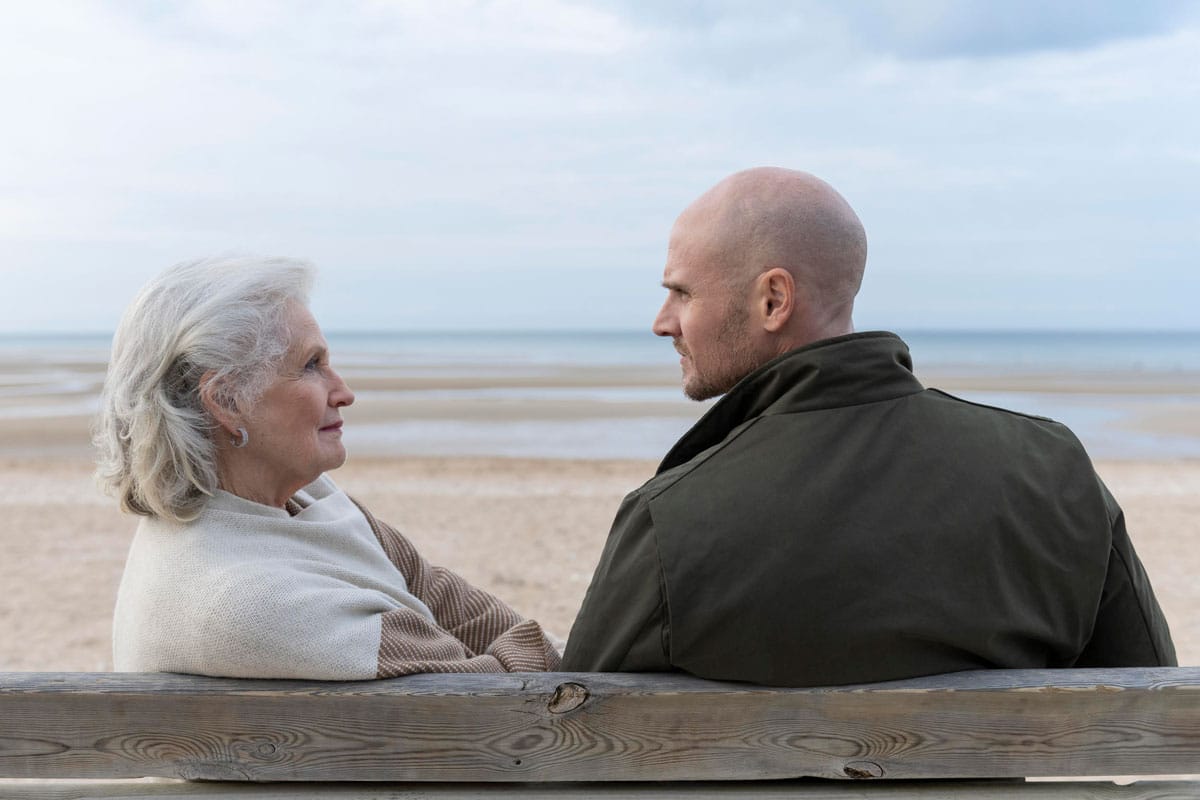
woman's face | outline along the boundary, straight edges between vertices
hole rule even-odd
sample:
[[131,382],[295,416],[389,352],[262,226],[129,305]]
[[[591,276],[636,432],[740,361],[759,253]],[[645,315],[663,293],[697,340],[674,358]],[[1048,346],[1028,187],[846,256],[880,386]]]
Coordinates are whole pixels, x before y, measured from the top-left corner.
[[354,395],[330,364],[328,347],[312,314],[301,304],[292,304],[288,319],[290,347],[277,375],[245,420],[248,437],[246,446],[229,452],[233,461],[240,461],[230,491],[260,502],[278,505],[324,472],[341,466],[345,460],[340,409],[353,403]]

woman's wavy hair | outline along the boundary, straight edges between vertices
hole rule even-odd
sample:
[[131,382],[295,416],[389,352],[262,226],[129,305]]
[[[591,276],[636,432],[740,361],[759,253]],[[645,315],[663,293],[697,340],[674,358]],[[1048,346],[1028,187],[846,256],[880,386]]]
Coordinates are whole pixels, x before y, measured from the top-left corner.
[[218,427],[201,402],[201,378],[207,374],[213,401],[246,412],[261,396],[277,373],[290,344],[287,319],[291,302],[307,305],[314,272],[307,262],[282,258],[223,257],[181,263],[168,269],[143,288],[126,311],[115,334],[92,440],[99,450],[97,476],[105,490],[119,499],[123,511],[184,521],[194,518],[218,484],[214,437]]

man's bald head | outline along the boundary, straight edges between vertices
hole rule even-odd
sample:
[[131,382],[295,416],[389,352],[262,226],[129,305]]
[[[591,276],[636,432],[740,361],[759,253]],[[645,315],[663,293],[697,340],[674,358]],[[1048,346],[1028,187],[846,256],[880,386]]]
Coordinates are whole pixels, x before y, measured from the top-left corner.
[[663,282],[669,293],[652,326],[655,334],[672,338],[681,358],[685,394],[698,400],[719,395],[770,359],[813,341],[853,332],[852,310],[865,265],[867,245],[862,225],[846,201],[829,185],[807,173],[774,168],[757,168],[731,175],[704,194],[681,214],[672,230]]
[[851,316],[855,297],[860,287],[867,254],[866,235],[860,220],[844,198],[828,184],[809,173],[772,167],[761,167],[732,174],[702,195],[677,219],[671,247],[704,248],[711,263],[718,264],[731,289],[741,287],[768,270],[779,267],[791,274],[803,298],[808,318],[795,320],[813,333],[807,334],[819,339],[852,330]]

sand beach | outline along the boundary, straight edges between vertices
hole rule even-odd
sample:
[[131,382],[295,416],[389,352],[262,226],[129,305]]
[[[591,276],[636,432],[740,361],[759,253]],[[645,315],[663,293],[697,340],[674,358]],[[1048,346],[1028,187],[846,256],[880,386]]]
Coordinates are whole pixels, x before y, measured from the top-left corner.
[[[705,410],[679,396],[675,368],[658,364],[589,364],[567,368],[444,368],[426,364],[419,370],[352,361],[343,371],[359,398],[345,414],[349,462],[333,475],[342,487],[409,535],[430,561],[451,567],[565,638],[621,498],[653,474],[657,456]],[[0,670],[89,671],[111,670],[110,613],[136,519],[123,515],[94,485],[87,429],[103,369],[103,356],[10,350],[0,355],[0,607]],[[1128,526],[1170,622],[1182,664],[1200,665],[1200,457],[1200,376],[1188,370],[1135,375],[1089,372],[984,372],[944,369],[921,375],[927,383],[988,397],[1043,398],[1066,395],[1076,404],[1104,409],[1095,427],[1097,470],[1124,507]],[[1182,444],[1155,452],[1154,444],[1163,442]],[[580,448],[593,435],[599,444]]]

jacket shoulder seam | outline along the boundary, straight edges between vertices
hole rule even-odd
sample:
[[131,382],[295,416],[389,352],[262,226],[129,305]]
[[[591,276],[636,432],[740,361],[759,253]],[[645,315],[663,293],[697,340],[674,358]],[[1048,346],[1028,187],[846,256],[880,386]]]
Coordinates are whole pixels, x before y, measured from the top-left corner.
[[[736,440],[766,417],[760,415],[738,425],[720,442],[708,448],[682,464],[678,465],[667,472],[654,477],[636,491],[646,503],[650,502],[672,487]],[[650,485],[658,483],[661,477],[661,485]],[[677,470],[678,474],[669,474]]]

